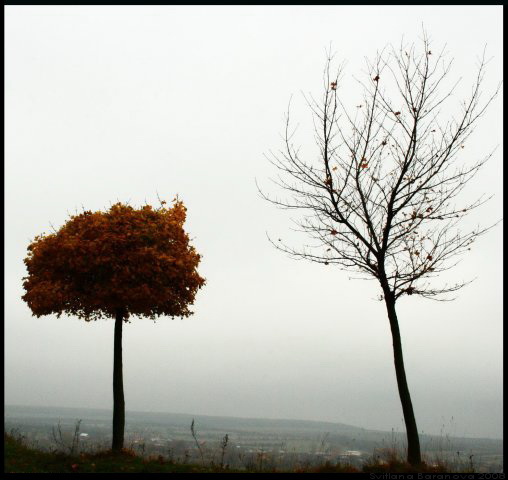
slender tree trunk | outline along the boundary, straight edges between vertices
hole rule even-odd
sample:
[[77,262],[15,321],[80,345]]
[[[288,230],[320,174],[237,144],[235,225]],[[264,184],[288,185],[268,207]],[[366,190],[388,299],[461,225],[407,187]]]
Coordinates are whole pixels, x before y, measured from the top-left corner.
[[123,309],[118,309],[116,313],[114,336],[114,355],[113,378],[113,431],[112,450],[118,452],[123,448],[124,442],[125,410],[125,406],[123,384],[122,346],[122,330],[124,315]]
[[413,408],[405,373],[400,332],[395,307],[395,299],[389,290],[384,289],[384,297],[390,323],[393,343],[394,360],[398,389],[403,411],[407,435],[407,444],[408,448],[407,455],[407,461],[412,465],[417,465],[421,464],[421,455],[419,439],[417,427]]

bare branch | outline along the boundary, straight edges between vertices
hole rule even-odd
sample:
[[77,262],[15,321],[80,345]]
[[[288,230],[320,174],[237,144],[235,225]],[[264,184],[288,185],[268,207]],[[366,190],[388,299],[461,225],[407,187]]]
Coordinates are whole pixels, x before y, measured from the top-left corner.
[[493,152],[469,165],[463,161],[465,145],[478,121],[498,94],[500,86],[482,102],[481,88],[486,66],[485,51],[480,59],[470,95],[459,104],[460,111],[455,117],[443,114],[444,108],[452,99],[460,79],[449,87],[444,87],[453,63],[442,50],[433,54],[429,39],[424,32],[420,50],[414,44],[386,47],[372,61],[366,60],[366,75],[358,80],[364,92],[363,103],[351,109],[342,92],[340,83],[344,65],[334,70],[331,52],[328,52],[323,76],[323,95],[318,101],[311,94],[303,96],[313,116],[315,141],[319,156],[318,160],[303,158],[293,142],[295,131],[291,125],[289,106],[286,116],[282,150],[266,156],[279,173],[273,183],[288,195],[283,198],[270,196],[257,187],[261,197],[283,209],[301,210],[304,215],[296,224],[297,229],[310,237],[314,242],[302,248],[293,248],[282,242],[269,239],[276,248],[297,259],[304,259],[357,272],[368,278],[375,278],[388,287],[395,300],[405,294],[438,299],[467,285],[467,281],[454,285],[432,286],[429,280],[456,264],[455,258],[471,248],[471,244],[494,226],[466,231],[460,230],[460,220],[489,199],[484,196],[461,205],[455,203],[468,183],[492,156]]

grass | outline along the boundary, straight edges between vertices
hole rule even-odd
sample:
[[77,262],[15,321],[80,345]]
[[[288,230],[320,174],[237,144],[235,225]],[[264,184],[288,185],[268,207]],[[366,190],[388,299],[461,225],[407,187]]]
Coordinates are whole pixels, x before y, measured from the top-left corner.
[[[145,458],[138,456],[131,450],[125,449],[120,453],[114,453],[110,450],[97,453],[85,453],[78,455],[72,455],[60,452],[50,453],[31,448],[24,443],[23,437],[4,433],[4,473],[11,473],[240,473],[259,473],[261,469],[257,468],[239,470],[217,465],[203,465],[176,463],[161,456]],[[296,466],[292,469],[263,469],[262,473],[354,473],[358,472],[381,473],[436,473],[451,472],[444,464],[431,466],[423,463],[418,469],[409,465],[398,456],[394,450],[385,455],[373,457],[362,466],[361,470],[353,465],[327,462],[319,466]]]
[[61,453],[50,453],[37,450],[24,445],[21,439],[9,434],[4,433],[4,473],[11,473],[215,473],[219,472],[226,473],[235,471],[216,467],[205,467],[197,465],[183,464],[176,464],[160,457],[144,459],[138,456],[131,451],[126,449],[119,453],[108,451],[91,454],[82,454],[77,456]]

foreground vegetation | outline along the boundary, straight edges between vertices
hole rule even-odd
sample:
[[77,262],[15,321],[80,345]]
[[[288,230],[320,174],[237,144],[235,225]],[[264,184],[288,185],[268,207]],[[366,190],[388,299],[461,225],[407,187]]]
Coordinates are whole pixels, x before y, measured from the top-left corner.
[[[48,453],[26,446],[21,437],[10,434],[4,433],[4,456],[5,460],[4,473],[220,473],[260,473],[260,468],[248,470],[231,469],[227,466],[176,463],[161,456],[145,458],[135,454],[132,450],[124,449],[119,454],[109,451],[71,455],[59,452]],[[445,464],[433,465],[422,464],[418,469],[401,460],[399,456],[394,453],[384,459],[375,458],[365,463],[361,469],[351,465],[326,463],[320,466],[313,466],[297,465],[291,470],[262,469],[263,472],[282,473],[354,473],[358,472],[381,473],[423,472],[434,473],[450,472],[449,468]]]
[[49,453],[34,449],[24,445],[21,439],[9,434],[4,434],[4,456],[5,460],[4,473],[134,473],[207,473],[216,472],[221,469],[187,464],[175,464],[160,457],[145,459],[136,455],[132,451],[125,449],[120,453],[115,453],[108,451],[90,454],[71,455],[59,452]]

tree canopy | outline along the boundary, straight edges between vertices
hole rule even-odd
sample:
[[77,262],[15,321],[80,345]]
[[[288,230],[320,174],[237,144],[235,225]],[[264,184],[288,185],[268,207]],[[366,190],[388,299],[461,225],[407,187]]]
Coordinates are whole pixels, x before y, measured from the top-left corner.
[[293,256],[359,273],[367,278],[385,279],[396,299],[403,295],[416,295],[444,301],[443,294],[457,291],[469,282],[435,285],[434,279],[457,263],[455,258],[470,249],[471,244],[493,226],[460,229],[461,219],[491,198],[486,194],[474,200],[460,196],[465,186],[491,157],[493,152],[468,163],[464,148],[478,121],[498,94],[500,86],[483,100],[481,88],[487,62],[485,54],[480,58],[469,95],[457,105],[448,106],[448,100],[454,99],[457,83],[447,84],[452,63],[442,50],[433,53],[425,32],[421,49],[403,44],[398,48],[384,48],[367,66],[366,78],[358,80],[363,92],[363,99],[359,105],[341,90],[342,67],[332,72],[332,54],[328,54],[323,80],[324,90],[321,99],[305,96],[314,120],[314,138],[319,151],[316,157],[306,157],[293,142],[294,131],[287,113],[283,149],[267,156],[280,174],[274,182],[289,194],[286,198],[273,198],[261,192],[264,198],[282,208],[304,211],[303,219],[295,221],[299,230],[309,235],[316,243],[295,249],[280,240],[273,246]]
[[183,227],[186,217],[186,208],[181,200],[175,199],[171,207],[167,207],[164,200],[158,209],[147,204],[139,209],[120,203],[113,204],[109,211],[85,212],[73,216],[57,231],[50,234],[37,236],[28,247],[28,254],[24,261],[28,271],[23,284],[26,294],[22,297],[36,316],[55,314],[59,317],[63,313],[75,315],[88,321],[106,317],[115,318],[118,309],[124,309],[126,318],[130,314],[154,318],[161,315],[174,316],[188,316],[192,314],[188,307],[193,304],[197,290],[203,286],[205,281],[196,270],[201,258],[189,241],[189,237]]

